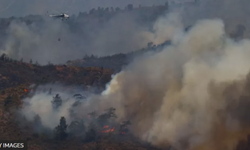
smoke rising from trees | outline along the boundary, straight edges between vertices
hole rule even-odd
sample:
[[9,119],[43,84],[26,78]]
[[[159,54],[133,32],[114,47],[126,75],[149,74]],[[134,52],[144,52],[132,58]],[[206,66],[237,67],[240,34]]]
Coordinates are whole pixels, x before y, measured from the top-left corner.
[[[100,95],[93,95],[88,97],[88,103],[81,105],[75,109],[75,113],[81,115],[94,111],[101,112],[111,107],[116,107],[117,121],[130,120],[133,134],[160,147],[166,147],[170,144],[179,149],[202,150],[212,149],[217,150],[225,149],[233,150],[239,140],[245,138],[249,133],[249,123],[247,106],[249,106],[249,90],[250,40],[242,40],[237,42],[227,37],[225,31],[225,26],[222,20],[218,19],[199,20],[187,33],[183,28],[172,30],[166,30],[165,33],[171,33],[169,37],[173,42],[170,46],[164,47],[162,51],[158,52],[150,52],[137,58],[119,73],[115,75],[105,91]],[[36,95],[27,100],[32,102],[34,107],[39,103],[37,96],[41,101],[49,99],[46,95]],[[41,120],[46,121],[42,118],[48,116],[51,111],[39,112],[33,107],[24,109],[25,111],[31,110],[41,116]],[[158,21],[164,23],[169,21]],[[40,107],[44,105],[41,102]],[[162,24],[161,27],[166,27]],[[58,118],[56,121],[58,125]]]

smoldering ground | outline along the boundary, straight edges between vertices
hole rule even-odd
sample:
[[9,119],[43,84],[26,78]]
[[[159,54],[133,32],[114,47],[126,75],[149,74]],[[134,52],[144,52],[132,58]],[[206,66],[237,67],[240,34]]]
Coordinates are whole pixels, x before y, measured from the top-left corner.
[[[245,139],[248,133],[250,135],[248,110],[249,102],[249,90],[250,42],[248,39],[236,42],[226,36],[225,31],[225,26],[222,20],[218,19],[212,20],[203,20],[199,21],[187,32],[180,32],[184,29],[177,30],[170,37],[172,40],[172,45],[166,47],[161,51],[156,53],[151,52],[137,58],[123,70],[114,76],[107,88],[101,95],[93,95],[88,97],[89,103],[81,105],[75,112],[81,115],[92,110],[96,110],[100,112],[108,108],[113,107],[117,109],[116,113],[118,117],[117,121],[128,120],[132,122],[131,128],[134,135],[153,144],[162,148],[171,145],[177,149],[204,150],[220,150],[222,149],[233,150],[237,144],[239,140]],[[34,96],[29,100],[38,103]],[[32,110],[36,113],[36,108]]]

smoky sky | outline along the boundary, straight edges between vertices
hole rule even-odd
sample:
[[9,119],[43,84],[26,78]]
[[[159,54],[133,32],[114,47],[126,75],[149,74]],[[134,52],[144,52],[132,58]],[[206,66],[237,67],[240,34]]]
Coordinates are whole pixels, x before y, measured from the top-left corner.
[[0,0],[0,17],[9,17],[14,16],[19,17],[31,14],[46,14],[47,11],[51,13],[66,12],[70,14],[76,14],[80,12],[87,11],[88,11],[93,8],[102,7],[118,7],[123,8],[127,5],[132,3],[135,7],[140,5],[143,6],[161,5],[165,3],[167,0],[117,0]]

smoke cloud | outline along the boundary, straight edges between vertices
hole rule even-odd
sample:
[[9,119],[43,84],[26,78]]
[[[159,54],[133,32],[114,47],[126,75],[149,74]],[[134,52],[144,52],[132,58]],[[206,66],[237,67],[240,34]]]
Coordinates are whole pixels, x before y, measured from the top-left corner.
[[129,12],[116,15],[100,27],[96,25],[100,24],[92,21],[89,25],[84,22],[87,20],[71,20],[65,23],[60,20],[53,20],[49,18],[44,18],[44,22],[35,22],[29,26],[25,22],[12,21],[7,32],[7,37],[1,50],[0,48],[0,53],[5,53],[10,57],[18,60],[22,59],[27,62],[31,59],[43,65],[47,64],[49,62],[58,64],[64,63],[69,60],[79,59],[83,58],[86,54],[89,55],[105,56],[120,53],[126,53],[140,49],[146,46],[148,42],[150,42],[154,39],[153,33],[149,32],[148,28],[140,25],[136,20],[135,14]]
[[[192,25],[197,21],[201,19],[215,18],[219,18],[223,20],[225,24],[225,31],[230,33],[234,31],[235,27],[239,24],[241,24],[247,27],[250,25],[248,20],[247,20],[249,11],[250,11],[247,6],[250,4],[250,1],[246,0],[218,0],[220,1],[214,0],[200,0],[197,5],[190,5],[186,6],[178,7],[183,17],[183,21],[186,26],[188,25]],[[249,29],[247,29],[244,35],[244,37],[249,37]],[[177,7],[173,7],[174,10]]]
[[[61,117],[63,116],[68,120],[66,121],[71,122],[73,118],[70,115],[70,109],[74,107],[71,106],[78,100],[74,97],[75,94],[79,94],[85,97],[90,96],[92,91],[84,92],[83,88],[79,87],[72,87],[66,86],[59,84],[47,84],[45,85],[41,85],[37,87],[36,87],[34,92],[30,93],[29,97],[28,97],[23,100],[25,105],[24,106],[20,111],[29,121],[33,121],[33,120],[36,115],[40,115],[41,121],[44,127],[48,128],[53,129],[57,126]],[[52,103],[53,99],[56,95],[58,93],[62,101],[63,105],[57,109],[53,108]]]
[[224,24],[222,20],[204,20],[199,22],[187,33],[183,33],[183,37],[176,38],[174,44],[157,53],[150,53],[137,59],[124,70],[115,76],[107,89],[100,98],[101,100],[97,108],[112,106],[116,108],[121,120],[126,119],[130,119],[133,123],[132,128],[134,134],[160,147],[165,147],[170,144],[179,149],[233,149],[239,140],[245,137],[249,132],[249,125],[246,114],[247,113],[245,108],[248,104],[246,91],[248,90],[248,75],[250,62],[248,58],[250,54],[248,50],[250,45],[250,40],[244,40],[238,43],[235,42],[225,36]]
[[[178,26],[172,30],[164,30],[164,24],[169,21],[158,21],[159,24],[155,26],[160,28],[165,33],[169,33],[169,38],[173,41],[171,45],[164,48],[159,52],[150,52],[137,58],[123,70],[119,73],[115,75],[105,91],[100,95],[93,95],[88,97],[88,103],[82,105],[76,109],[77,114],[84,114],[95,110],[100,112],[108,108],[113,107],[117,109],[118,121],[130,119],[132,126],[132,133],[144,140],[148,141],[157,146],[164,148],[170,145],[178,149],[199,150],[220,150],[222,149],[233,150],[239,140],[244,139],[250,133],[249,126],[249,119],[247,106],[249,106],[249,92],[250,40],[244,40],[236,42],[227,37],[225,33],[225,26],[222,20],[218,19],[213,19],[209,20],[200,20],[187,32],[183,32],[182,26]],[[38,94],[30,99],[34,107],[40,102],[37,99],[47,99],[47,97]],[[47,112],[40,112],[36,109],[30,109],[37,113],[41,113],[42,119],[49,115]],[[60,112],[60,115],[67,115]],[[157,32],[155,34],[157,38]]]

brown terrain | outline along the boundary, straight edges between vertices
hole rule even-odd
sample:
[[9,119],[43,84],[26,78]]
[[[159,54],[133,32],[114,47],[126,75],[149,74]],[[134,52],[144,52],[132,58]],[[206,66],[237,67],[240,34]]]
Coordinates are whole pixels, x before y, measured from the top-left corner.
[[[111,80],[112,70],[95,67],[82,68],[78,67],[69,67],[65,65],[59,66],[54,65],[42,66],[31,64],[10,60],[7,58],[3,57],[0,61],[1,90],[0,91],[0,139],[9,140],[27,140],[29,150],[42,150],[49,149],[53,150],[82,149],[86,150],[101,149],[105,149],[116,150],[121,149],[126,150],[135,149],[137,150],[156,149],[130,135],[122,136],[117,135],[117,133],[104,133],[104,135],[91,142],[85,142],[76,138],[70,138],[63,141],[59,141],[46,137],[46,135],[37,134],[32,130],[32,126],[29,122],[20,125],[20,120],[16,120],[18,113],[16,108],[22,107],[22,98],[26,96],[29,91],[29,87],[32,83],[41,84],[57,82],[73,85],[77,84],[86,85],[86,88],[93,85],[103,87]],[[9,95],[12,99],[11,102],[5,107],[5,101]]]
[[[116,129],[108,129],[98,134],[94,139],[87,141],[85,139],[74,137],[69,137],[63,140],[58,140],[42,133],[36,133],[33,129],[33,122],[29,122],[24,118],[20,118],[17,110],[23,106],[23,98],[25,98],[30,91],[35,90],[28,87],[33,84],[40,85],[48,83],[62,83],[68,85],[80,85],[87,89],[93,87],[97,87],[101,92],[105,87],[105,86],[111,79],[111,75],[118,71],[136,56],[148,50],[154,50],[169,43],[167,42],[157,46],[149,43],[147,48],[127,54],[118,54],[111,56],[107,56],[99,58],[92,56],[88,56],[82,59],[76,60],[70,60],[64,65],[56,65],[50,64],[42,66],[37,63],[27,63],[9,58],[5,55],[0,56],[0,140],[28,140],[28,150],[112,150],[156,150],[159,148],[152,147],[149,143],[143,142],[133,136],[133,133],[121,132]],[[79,15],[73,17],[81,18],[83,22],[91,22],[91,27],[93,23],[99,24],[104,22],[114,15],[128,10],[140,12],[138,17],[139,21],[150,23],[166,10],[167,6],[141,7],[133,9],[129,4],[125,10],[117,8],[104,9],[104,8],[93,9],[88,13],[79,13]],[[4,38],[8,27],[14,18],[0,19],[0,36]],[[28,24],[35,22],[42,22],[42,17],[36,16],[28,16],[21,19],[23,21]],[[236,150],[250,150],[250,136],[248,140],[239,142],[238,146]],[[231,37],[240,38],[245,27],[238,26],[235,32]],[[80,25],[75,22],[75,26]],[[3,41],[0,41],[0,47],[1,45]],[[7,101],[10,97],[11,101]],[[99,15],[104,13],[104,15]]]

